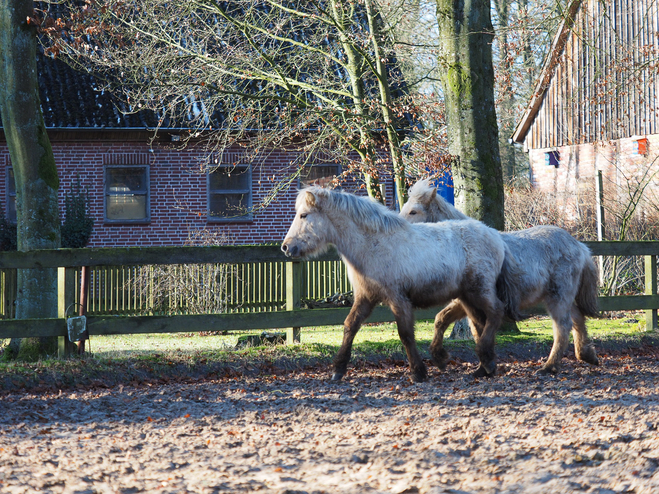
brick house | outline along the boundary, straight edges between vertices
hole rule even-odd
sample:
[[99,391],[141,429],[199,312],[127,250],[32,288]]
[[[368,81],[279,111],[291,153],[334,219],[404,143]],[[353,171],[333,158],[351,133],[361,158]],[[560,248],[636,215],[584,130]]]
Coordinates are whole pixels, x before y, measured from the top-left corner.
[[[179,151],[172,143],[185,128],[161,128],[154,139],[155,118],[148,113],[124,114],[117,110],[117,103],[110,94],[94,90],[95,84],[91,76],[74,71],[60,61],[39,57],[41,103],[60,178],[60,210],[63,215],[65,194],[79,175],[83,187],[89,190],[91,214],[96,222],[88,247],[183,245],[196,233],[222,234],[232,244],[281,242],[294,215],[295,186],[278,195],[265,209],[249,214],[241,214],[235,207],[259,205],[271,190],[269,178],[285,169],[293,158],[293,151],[277,150],[269,154],[265,163],[255,168],[241,161],[240,149],[228,150],[222,160],[237,166],[225,166],[210,174],[200,170],[200,164],[208,159],[209,153],[203,146],[194,143]],[[7,144],[0,126],[0,200],[2,211],[10,221],[16,221],[13,175]],[[307,169],[309,181],[339,173],[340,167],[336,163],[320,161]],[[387,197],[393,199],[392,183],[387,183]],[[346,184],[347,190],[358,190],[358,182]]]
[[[616,189],[620,195],[632,183],[650,177],[659,165],[659,88],[657,65],[659,53],[659,7],[654,0],[572,0],[567,6],[564,19],[556,35],[531,100],[513,135],[513,141],[522,144],[529,155],[531,182],[534,187],[554,194],[559,201],[568,204],[594,202],[596,173],[602,170],[607,197],[612,197]],[[659,188],[656,176],[647,191],[656,194]]]

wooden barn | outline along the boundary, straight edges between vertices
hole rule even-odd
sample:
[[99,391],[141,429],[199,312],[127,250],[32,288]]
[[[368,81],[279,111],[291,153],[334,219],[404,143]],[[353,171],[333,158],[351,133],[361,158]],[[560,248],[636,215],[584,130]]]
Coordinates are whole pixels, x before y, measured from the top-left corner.
[[630,191],[645,186],[648,205],[658,197],[659,140],[659,6],[655,0],[573,0],[567,6],[564,19],[556,35],[532,97],[513,135],[513,141],[522,144],[529,156],[531,183],[534,187],[554,194],[557,200],[566,205],[593,204],[595,197],[597,171],[602,171],[605,195],[610,198],[627,196]]

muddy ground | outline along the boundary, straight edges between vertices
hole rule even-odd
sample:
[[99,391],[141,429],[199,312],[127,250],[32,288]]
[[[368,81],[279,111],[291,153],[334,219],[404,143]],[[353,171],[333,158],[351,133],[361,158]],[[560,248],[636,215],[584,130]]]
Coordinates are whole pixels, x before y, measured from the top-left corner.
[[431,367],[428,383],[411,384],[404,362],[358,364],[339,385],[328,381],[330,368],[315,368],[278,375],[239,376],[164,384],[118,385],[44,391],[11,391],[0,394],[0,492],[132,493],[143,492],[182,493],[242,492],[307,493],[568,493],[659,492],[659,367],[656,350],[606,353],[597,369],[567,357],[563,372],[555,376],[537,376],[540,359],[505,359],[496,378],[475,380],[469,376],[476,364],[457,360],[443,373]]

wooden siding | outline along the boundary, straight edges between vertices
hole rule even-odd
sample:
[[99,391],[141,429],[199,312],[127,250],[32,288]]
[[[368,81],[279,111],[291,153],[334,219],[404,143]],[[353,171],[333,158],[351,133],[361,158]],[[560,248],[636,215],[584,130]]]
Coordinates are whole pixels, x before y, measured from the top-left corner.
[[[659,0],[618,0],[603,2],[596,0],[582,0],[572,22],[565,22],[554,46],[556,50],[550,76],[538,86],[536,95],[542,94],[536,114],[531,107],[524,118],[532,120],[525,135],[516,134],[516,141],[524,140],[526,149],[542,149],[659,133],[658,67],[659,63]],[[523,121],[517,129],[525,127]]]

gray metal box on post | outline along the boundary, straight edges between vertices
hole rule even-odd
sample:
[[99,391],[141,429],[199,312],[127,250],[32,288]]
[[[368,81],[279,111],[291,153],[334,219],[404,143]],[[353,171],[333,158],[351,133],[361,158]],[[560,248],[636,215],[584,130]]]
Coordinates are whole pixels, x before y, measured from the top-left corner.
[[[76,284],[75,276],[76,272],[74,268],[66,268],[60,267],[58,270],[58,318],[66,320],[67,316],[66,311],[71,304],[75,304]],[[68,331],[63,335],[58,336],[58,357],[62,358],[70,355],[75,352],[75,344],[69,340]]]

